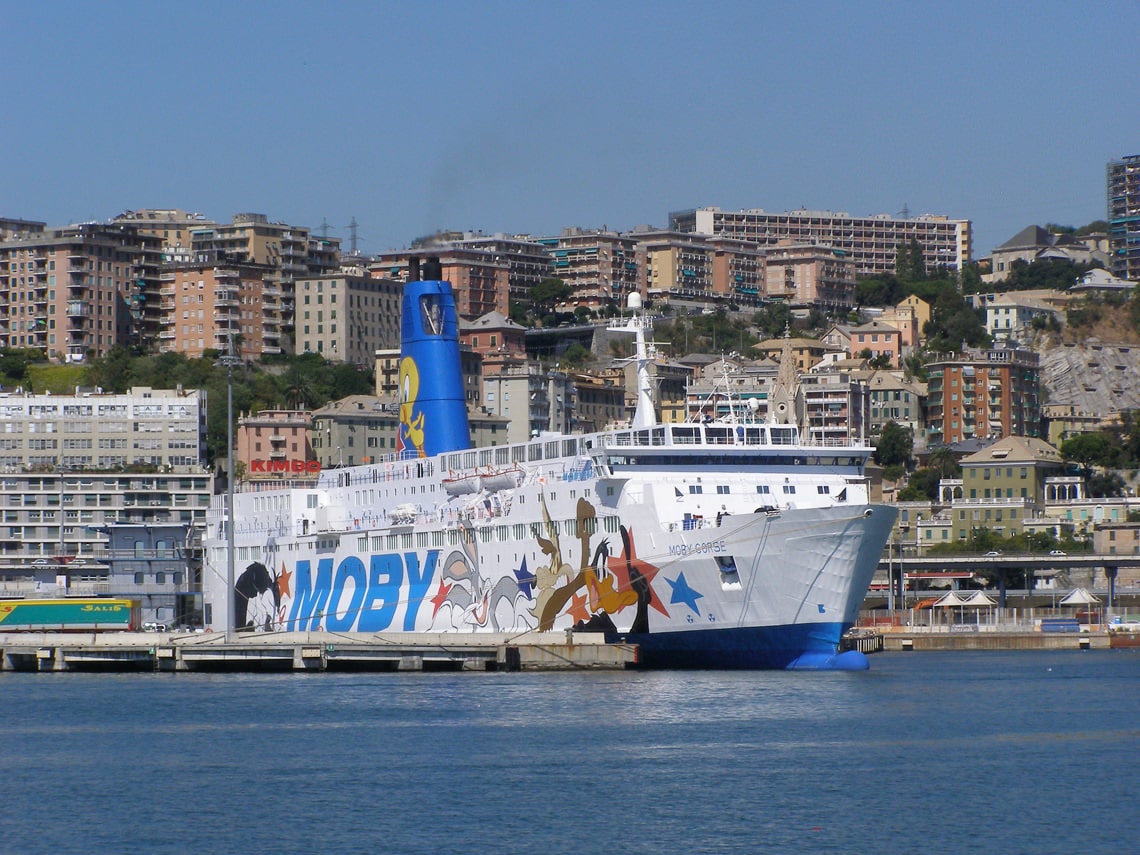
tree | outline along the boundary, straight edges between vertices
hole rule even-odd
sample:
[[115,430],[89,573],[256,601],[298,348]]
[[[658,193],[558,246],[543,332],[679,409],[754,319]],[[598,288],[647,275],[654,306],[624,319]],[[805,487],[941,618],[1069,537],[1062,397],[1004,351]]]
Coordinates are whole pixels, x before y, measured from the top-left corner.
[[1111,461],[1111,449],[1112,445],[1107,436],[1100,432],[1079,434],[1063,441],[1060,450],[1063,458],[1080,464],[1087,474],[1096,465],[1109,465]]
[[875,462],[885,467],[900,464],[905,465],[909,464],[913,449],[913,437],[910,430],[898,424],[892,420],[887,422],[883,427],[874,454]]
[[938,497],[938,489],[939,475],[936,471],[925,468],[921,468],[914,471],[911,475],[906,486],[897,495],[897,501],[936,501]]
[[575,342],[568,346],[561,359],[570,365],[577,367],[581,366],[589,360],[592,355],[591,351],[580,344]]
[[557,305],[566,301],[573,292],[572,288],[564,283],[561,279],[552,277],[544,279],[529,289],[527,293],[534,315],[544,315],[552,313]]
[[929,459],[928,466],[931,470],[937,473],[940,480],[950,478],[961,478],[962,470],[957,457],[950,448],[942,447],[933,451]]
[[860,306],[884,306],[895,305],[906,296],[905,290],[897,277],[892,275],[886,275],[863,279],[856,283],[855,303]]
[[1088,488],[1090,497],[1095,498],[1122,497],[1125,493],[1125,483],[1119,474],[1115,472],[1110,473],[1098,473],[1091,476],[1088,480]]

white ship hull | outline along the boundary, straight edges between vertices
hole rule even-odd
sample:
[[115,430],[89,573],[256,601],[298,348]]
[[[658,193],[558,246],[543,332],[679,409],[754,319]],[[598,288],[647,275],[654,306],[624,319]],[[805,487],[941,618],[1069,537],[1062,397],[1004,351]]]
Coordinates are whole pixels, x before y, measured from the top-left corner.
[[[894,519],[894,509],[868,503],[861,468],[869,450],[772,445],[775,428],[728,429],[661,425],[644,430],[579,438],[557,437],[524,445],[466,451],[325,472],[316,487],[238,493],[235,497],[236,580],[228,585],[224,508],[212,509],[207,534],[207,598],[216,619],[233,607],[237,626],[267,631],[322,630],[342,632],[521,632],[589,626],[639,646],[642,664],[652,667],[866,667],[860,654],[837,656],[841,635],[854,621]],[[467,470],[500,489],[457,492]],[[232,607],[224,594],[236,590]]]

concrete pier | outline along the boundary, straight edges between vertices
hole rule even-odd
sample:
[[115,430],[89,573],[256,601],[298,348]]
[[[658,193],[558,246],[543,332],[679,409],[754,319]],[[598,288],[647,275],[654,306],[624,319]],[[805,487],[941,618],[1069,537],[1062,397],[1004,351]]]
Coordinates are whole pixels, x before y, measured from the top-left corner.
[[637,646],[607,644],[599,633],[550,632],[515,635],[496,633],[458,634],[293,632],[289,633],[239,633],[228,638],[223,633],[185,634],[125,632],[117,633],[0,633],[0,670],[27,671],[348,671],[527,671],[621,669],[637,664]]
[[883,651],[925,651],[980,650],[1006,651],[1015,650],[1059,650],[1108,649],[1110,645],[1108,632],[1099,631],[1086,633],[998,632],[953,633],[949,632],[888,632],[883,634]]

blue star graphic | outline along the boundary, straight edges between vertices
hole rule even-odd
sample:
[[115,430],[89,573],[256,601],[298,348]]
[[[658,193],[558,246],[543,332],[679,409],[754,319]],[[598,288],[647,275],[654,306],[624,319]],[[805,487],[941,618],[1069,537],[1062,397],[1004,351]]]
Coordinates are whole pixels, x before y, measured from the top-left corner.
[[676,580],[665,579],[672,588],[672,592],[670,600],[670,605],[681,603],[688,605],[696,614],[700,614],[696,601],[704,596],[689,586],[682,571]]
[[533,599],[532,585],[537,581],[536,577],[527,571],[526,559],[524,555],[520,568],[513,572],[516,576],[519,589],[528,599]]

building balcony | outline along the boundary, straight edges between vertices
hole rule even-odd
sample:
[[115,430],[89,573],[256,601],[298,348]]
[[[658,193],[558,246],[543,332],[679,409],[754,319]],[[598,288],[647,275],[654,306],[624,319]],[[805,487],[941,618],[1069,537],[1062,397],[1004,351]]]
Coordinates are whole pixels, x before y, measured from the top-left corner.
[[83,318],[90,317],[92,313],[91,308],[89,304],[76,301],[72,301],[67,304],[67,315],[72,318]]

